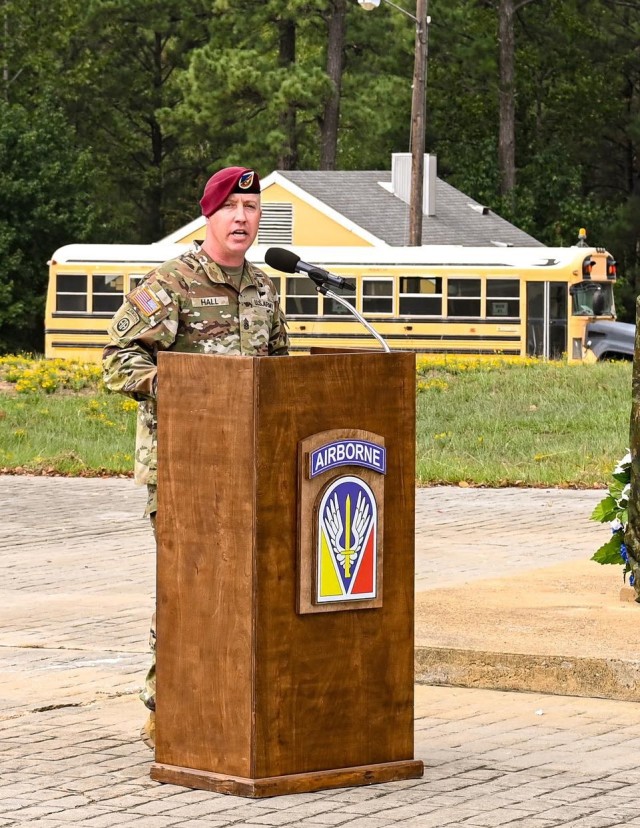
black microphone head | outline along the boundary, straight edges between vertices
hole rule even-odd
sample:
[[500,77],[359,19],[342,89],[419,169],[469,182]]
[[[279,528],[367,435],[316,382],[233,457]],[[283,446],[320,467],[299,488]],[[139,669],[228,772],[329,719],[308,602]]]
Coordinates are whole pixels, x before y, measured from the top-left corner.
[[301,258],[291,251],[281,248],[272,247],[267,250],[265,254],[265,260],[266,264],[275,269],[288,273],[295,273],[297,265]]

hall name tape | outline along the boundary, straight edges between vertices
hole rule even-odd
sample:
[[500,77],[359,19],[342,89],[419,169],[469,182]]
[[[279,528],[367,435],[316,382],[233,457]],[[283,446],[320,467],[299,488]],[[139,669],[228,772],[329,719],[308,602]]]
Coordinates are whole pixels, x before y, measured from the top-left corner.
[[310,464],[309,477],[313,478],[319,474],[334,468],[345,465],[353,465],[365,467],[376,471],[382,474],[386,474],[386,449],[369,441],[359,440],[339,440],[325,445],[310,453]]

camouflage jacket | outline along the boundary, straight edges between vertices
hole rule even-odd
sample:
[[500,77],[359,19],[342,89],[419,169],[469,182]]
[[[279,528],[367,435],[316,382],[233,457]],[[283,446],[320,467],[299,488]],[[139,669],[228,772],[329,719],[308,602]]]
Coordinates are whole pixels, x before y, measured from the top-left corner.
[[103,370],[105,383],[109,389],[126,394],[139,402],[135,459],[135,478],[137,482],[155,485],[157,481],[156,355],[159,350],[167,350],[208,354],[277,355],[287,354],[288,342],[285,320],[275,287],[267,275],[246,261],[238,290],[219,267],[200,248],[167,262],[149,273],[141,284],[128,294],[108,329],[110,341],[103,353]]

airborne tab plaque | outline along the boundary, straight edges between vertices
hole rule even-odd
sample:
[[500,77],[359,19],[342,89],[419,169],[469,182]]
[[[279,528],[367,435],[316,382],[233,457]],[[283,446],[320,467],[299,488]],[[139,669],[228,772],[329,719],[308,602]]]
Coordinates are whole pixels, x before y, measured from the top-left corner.
[[386,451],[383,438],[373,433],[354,429],[340,429],[315,434],[300,442],[298,469],[299,493],[298,546],[298,585],[297,608],[300,614],[343,610],[382,607],[382,559],[384,476],[386,472]]

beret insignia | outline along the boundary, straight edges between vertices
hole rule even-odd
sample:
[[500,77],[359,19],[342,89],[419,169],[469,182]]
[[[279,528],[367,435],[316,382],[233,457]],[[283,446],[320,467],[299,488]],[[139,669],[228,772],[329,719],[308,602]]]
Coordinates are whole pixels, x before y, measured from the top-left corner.
[[240,176],[238,183],[238,187],[242,190],[246,190],[250,189],[253,183],[255,175],[253,171],[247,171]]

